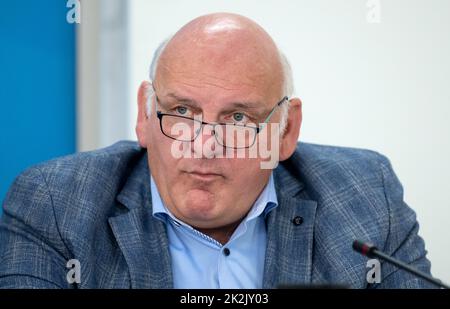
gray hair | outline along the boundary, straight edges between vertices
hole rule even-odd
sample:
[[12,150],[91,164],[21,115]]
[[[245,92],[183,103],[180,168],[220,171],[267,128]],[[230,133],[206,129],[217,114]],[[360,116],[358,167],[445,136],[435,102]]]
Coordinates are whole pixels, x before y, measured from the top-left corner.
[[[283,87],[284,95],[290,98],[294,95],[294,87],[292,71],[290,64],[287,58],[283,52],[279,48],[278,50],[282,67],[284,83]],[[174,36],[171,36],[164,40],[163,40],[155,51],[150,66],[149,77],[152,82],[154,81],[159,60],[160,57],[165,48],[172,38]],[[290,105],[288,100],[287,102],[281,105],[280,134],[283,134],[287,125],[287,121]],[[147,90],[147,105],[146,107],[147,115],[150,115],[151,111],[151,103],[154,92],[153,91],[153,87],[149,87]]]

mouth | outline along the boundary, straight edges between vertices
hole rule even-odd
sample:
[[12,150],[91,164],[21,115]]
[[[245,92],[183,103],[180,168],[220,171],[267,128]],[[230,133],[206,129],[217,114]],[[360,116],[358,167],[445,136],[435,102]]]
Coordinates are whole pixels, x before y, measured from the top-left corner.
[[190,171],[188,172],[184,172],[187,174],[191,177],[197,180],[208,182],[214,181],[224,177],[223,175],[218,173],[206,171]]

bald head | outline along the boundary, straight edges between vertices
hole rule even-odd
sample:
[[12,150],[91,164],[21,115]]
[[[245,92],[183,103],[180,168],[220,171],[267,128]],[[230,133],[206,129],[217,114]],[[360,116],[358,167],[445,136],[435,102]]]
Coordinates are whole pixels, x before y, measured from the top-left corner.
[[[155,76],[157,81],[160,74],[170,75],[182,73],[185,77],[189,78],[188,73],[184,69],[189,66],[190,71],[196,73],[205,72],[206,82],[214,83],[214,79],[226,79],[229,87],[243,83],[250,85],[255,81],[265,82],[270,87],[276,89],[281,87],[283,82],[283,69],[278,49],[270,36],[257,24],[248,18],[235,14],[220,13],[203,16],[195,19],[187,24],[178,31],[167,44],[161,54]],[[208,72],[215,73],[214,76],[207,77]]]

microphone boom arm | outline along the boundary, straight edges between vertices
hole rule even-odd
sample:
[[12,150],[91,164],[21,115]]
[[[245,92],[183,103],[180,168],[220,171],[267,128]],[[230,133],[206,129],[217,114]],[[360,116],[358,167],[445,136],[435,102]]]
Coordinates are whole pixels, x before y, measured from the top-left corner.
[[397,267],[417,276],[439,287],[446,289],[450,289],[450,286],[444,283],[440,280],[433,277],[423,272],[416,269],[409,265],[386,254],[381,251],[379,251],[377,247],[370,243],[366,243],[358,240],[353,241],[353,249],[357,252],[361,254],[370,258],[378,258],[396,266]]

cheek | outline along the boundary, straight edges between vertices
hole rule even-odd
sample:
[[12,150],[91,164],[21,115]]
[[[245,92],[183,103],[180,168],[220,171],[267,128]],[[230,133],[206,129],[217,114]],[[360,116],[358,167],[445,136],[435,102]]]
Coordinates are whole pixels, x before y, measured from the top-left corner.
[[160,130],[159,125],[158,118],[153,123],[149,124],[147,128],[147,142],[148,140],[147,148],[152,160],[156,160],[158,165],[170,165],[172,160],[171,151],[170,153],[171,143],[172,140],[163,135]]
[[262,189],[269,178],[271,170],[261,170],[258,163],[256,167],[252,168],[248,166],[238,169],[236,173],[233,178],[233,185],[230,187],[232,188],[230,193],[234,194],[236,196],[248,197],[252,196],[256,196]]
[[159,133],[159,127],[157,121],[158,120],[153,114],[149,117],[151,117],[151,119],[148,123],[147,127],[146,127],[148,139],[149,144],[155,144],[154,141],[158,139],[160,134]]
[[274,122],[269,123],[266,125],[266,129],[260,134],[260,143],[267,149],[272,149],[277,148],[280,142],[280,136],[281,126],[280,119],[276,118],[278,119],[274,119]]
[[169,143],[170,139],[163,135],[160,129],[159,121],[157,117],[153,114],[149,117],[151,117],[151,121],[149,121],[147,128],[147,138],[149,146],[149,148],[152,148],[153,150],[160,149],[164,149],[165,145]]
[[232,171],[231,177],[233,178],[234,182],[242,184],[242,190],[249,186],[258,181],[266,174],[266,170],[261,169],[260,160],[258,159],[232,159],[230,166],[230,171]]

